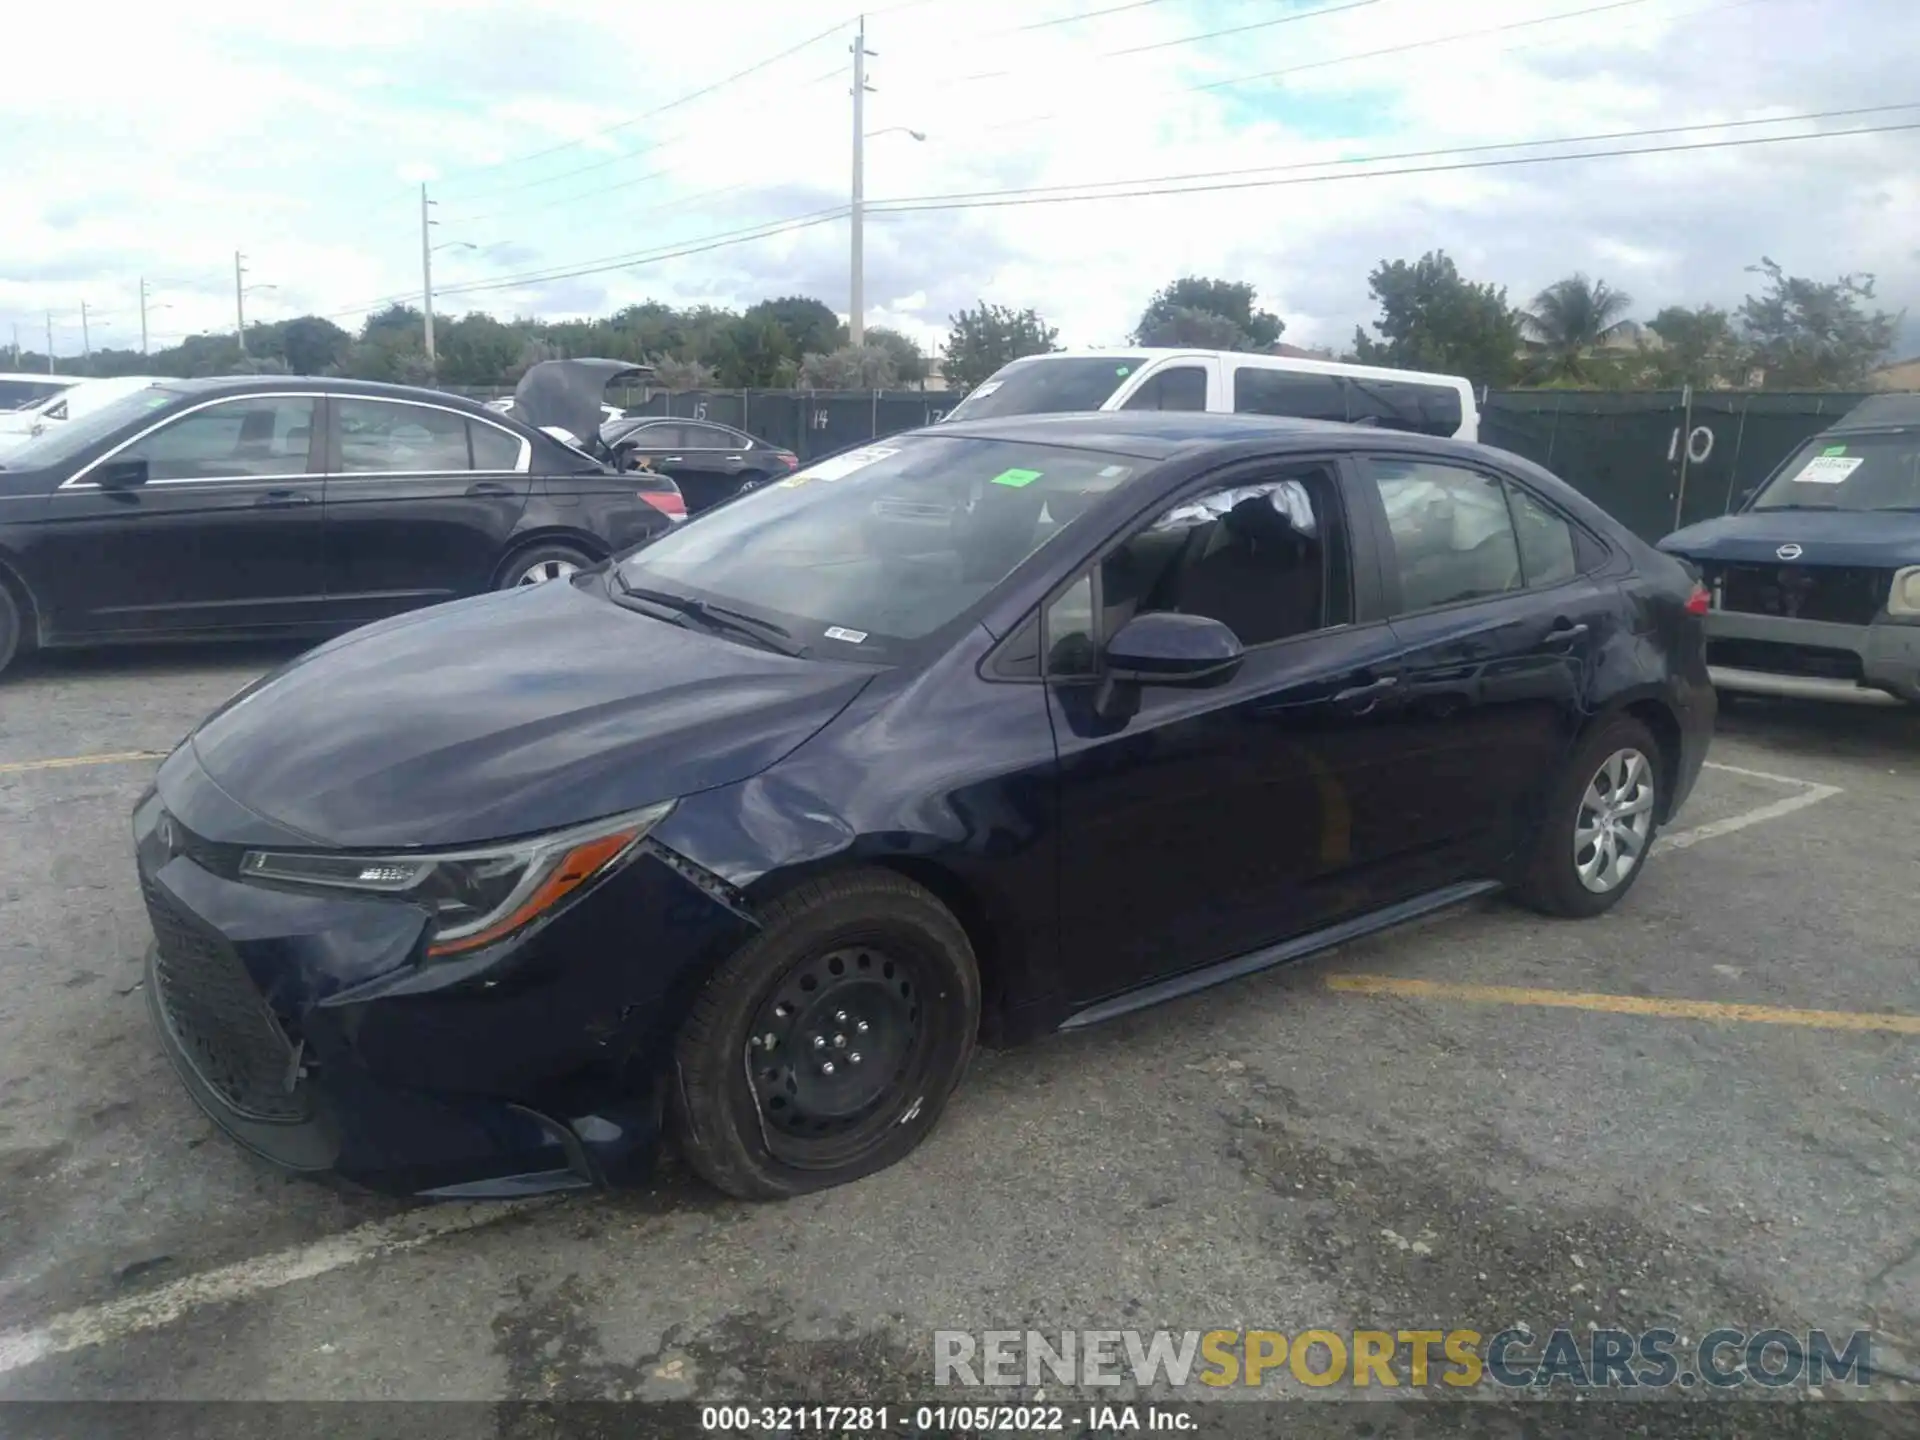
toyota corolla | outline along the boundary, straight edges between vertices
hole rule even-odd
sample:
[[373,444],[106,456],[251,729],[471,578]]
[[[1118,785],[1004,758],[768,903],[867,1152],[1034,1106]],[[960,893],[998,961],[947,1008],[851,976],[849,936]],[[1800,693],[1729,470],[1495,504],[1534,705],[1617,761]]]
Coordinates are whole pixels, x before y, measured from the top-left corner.
[[133,816],[140,877],[155,932],[147,990],[161,1041],[193,1096],[232,1137],[280,1164],[413,1194],[498,1195],[619,1181],[642,1173],[666,1128],[701,1176],[741,1197],[780,1197],[852,1179],[901,1159],[933,1129],[974,1048],[1101,1021],[1503,888],[1550,914],[1590,917],[1625,897],[1700,770],[1715,709],[1702,651],[1705,595],[1688,574],[1534,465],[1472,444],[1356,427],[1247,417],[1137,413],[963,421],[840,454],[565,581],[473,598],[379,622],[319,648],[232,697],[172,752]]

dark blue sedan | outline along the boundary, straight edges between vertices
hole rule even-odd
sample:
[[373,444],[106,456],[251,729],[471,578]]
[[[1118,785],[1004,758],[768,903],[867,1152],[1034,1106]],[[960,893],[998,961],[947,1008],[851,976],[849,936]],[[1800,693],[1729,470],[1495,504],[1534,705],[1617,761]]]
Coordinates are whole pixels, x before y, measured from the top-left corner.
[[238,1141],[283,1164],[415,1194],[496,1195],[618,1181],[643,1173],[664,1124],[702,1176],[741,1197],[781,1197],[846,1181],[899,1161],[935,1124],[975,1047],[1092,1023],[1283,962],[1502,887],[1547,913],[1590,917],[1621,901],[1699,774],[1715,711],[1702,650],[1706,595],[1685,572],[1534,465],[1472,445],[1356,427],[1254,418],[1141,412],[948,424],[835,456],[567,581],[479,597],[383,621],[325,645],[233,697],[170,755],[134,815],[140,876],[156,935],[148,991],[162,1042],[197,1101]]

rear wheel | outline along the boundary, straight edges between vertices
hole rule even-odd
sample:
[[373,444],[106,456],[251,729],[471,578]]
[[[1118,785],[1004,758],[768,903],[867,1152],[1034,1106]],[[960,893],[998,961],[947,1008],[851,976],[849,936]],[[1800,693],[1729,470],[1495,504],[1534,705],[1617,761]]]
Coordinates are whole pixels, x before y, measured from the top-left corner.
[[971,946],[952,914],[922,888],[892,873],[872,870],[810,882],[766,908],[763,930],[725,962],[704,988],[677,1040],[673,1124],[689,1165],[717,1188],[745,1199],[781,1198],[834,1186],[883,1169],[905,1156],[931,1131],[971,1057],[979,1022],[980,986]]
[[512,556],[502,570],[498,588],[505,589],[563,579],[595,563],[593,558],[577,547],[561,544],[545,544],[530,547]]
[[1553,793],[1531,866],[1515,891],[1527,905],[1551,914],[1577,918],[1598,915],[1618,902],[1639,878],[1657,834],[1662,769],[1660,748],[1646,726],[1629,716],[1618,716],[1598,726],[1579,743]]

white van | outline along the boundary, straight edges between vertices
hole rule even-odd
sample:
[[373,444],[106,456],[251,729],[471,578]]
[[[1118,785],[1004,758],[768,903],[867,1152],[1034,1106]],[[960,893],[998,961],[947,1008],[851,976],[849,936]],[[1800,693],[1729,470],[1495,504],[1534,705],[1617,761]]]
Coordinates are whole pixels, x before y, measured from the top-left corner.
[[1083,411],[1162,410],[1246,413],[1347,422],[1477,441],[1478,413],[1472,384],[1462,377],[1246,352],[1139,347],[1036,355],[1008,363],[970,392],[946,417],[949,421],[1008,415]]

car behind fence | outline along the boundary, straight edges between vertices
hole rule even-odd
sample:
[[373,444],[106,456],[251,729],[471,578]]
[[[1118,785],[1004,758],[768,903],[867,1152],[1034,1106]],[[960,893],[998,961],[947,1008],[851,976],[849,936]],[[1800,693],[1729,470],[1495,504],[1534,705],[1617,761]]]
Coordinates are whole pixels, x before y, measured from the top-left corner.
[[[1655,540],[1681,526],[1737,508],[1743,494],[1760,483],[1803,440],[1824,429],[1864,398],[1862,394],[1823,392],[1521,390],[1482,394],[1481,440],[1546,465],[1645,539]],[[631,413],[704,419],[735,427],[792,450],[806,462],[854,444],[938,422],[961,397],[958,391],[714,391],[608,394]],[[483,399],[509,391],[468,389],[463,392]]]

